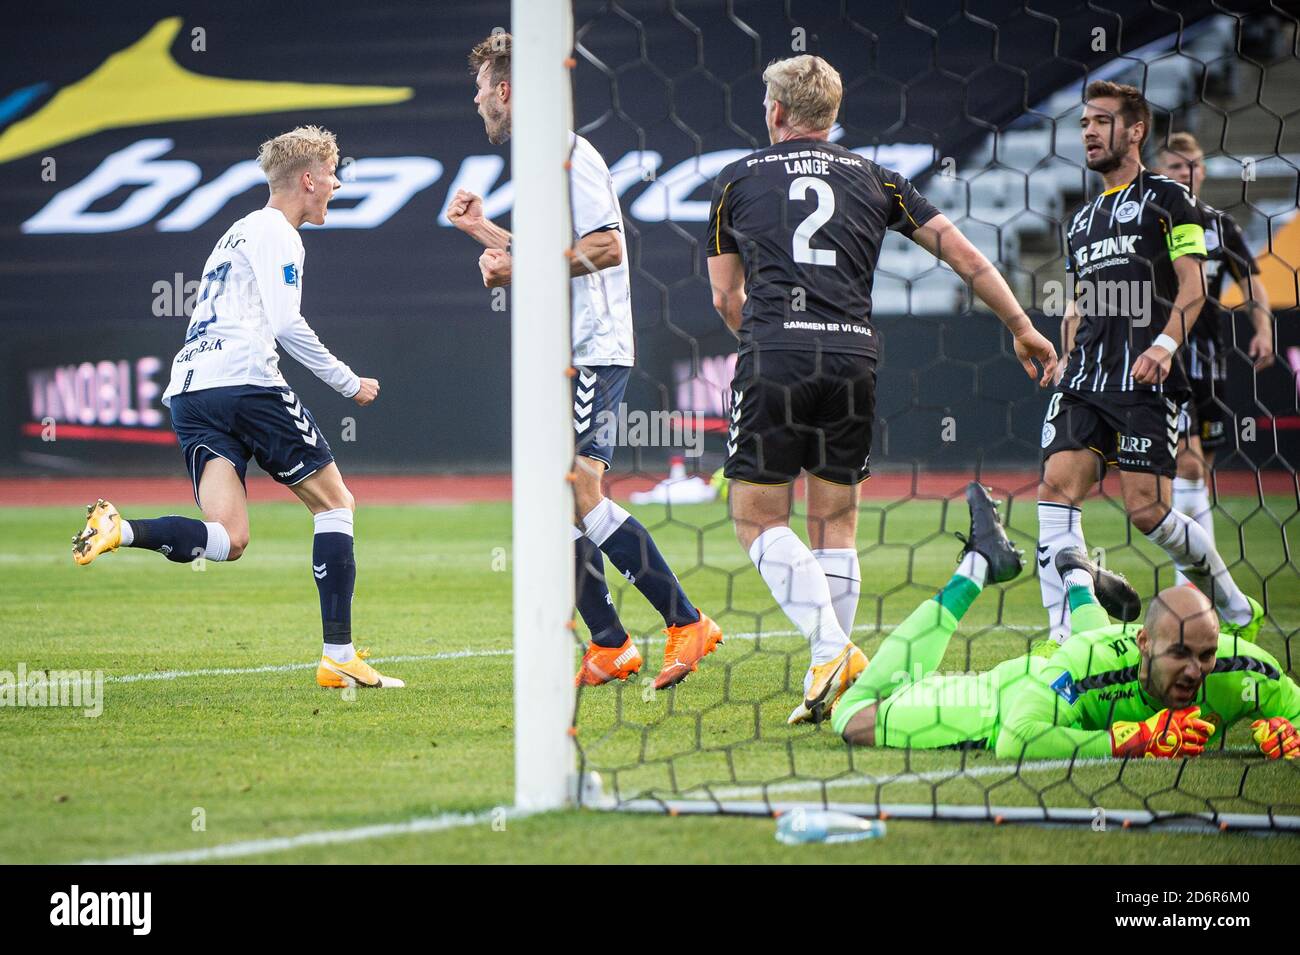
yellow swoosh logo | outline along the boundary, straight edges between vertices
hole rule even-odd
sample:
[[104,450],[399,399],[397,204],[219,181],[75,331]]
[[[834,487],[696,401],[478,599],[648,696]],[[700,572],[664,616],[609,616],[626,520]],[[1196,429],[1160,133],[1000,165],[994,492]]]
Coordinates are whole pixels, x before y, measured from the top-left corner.
[[169,49],[183,23],[179,16],[158,21],[137,43],[108,57],[92,74],[58,92],[39,112],[10,126],[0,137],[0,163],[107,130],[169,121],[278,112],[292,109],[382,105],[405,101],[413,95],[411,87],[395,87],[275,82],[207,77],[183,69],[172,57]]

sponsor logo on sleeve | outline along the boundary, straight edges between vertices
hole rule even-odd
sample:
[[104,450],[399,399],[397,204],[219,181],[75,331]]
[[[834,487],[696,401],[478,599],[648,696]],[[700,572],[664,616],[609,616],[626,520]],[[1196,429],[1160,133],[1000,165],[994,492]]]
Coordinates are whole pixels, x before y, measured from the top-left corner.
[[1052,689],[1071,706],[1080,698],[1078,690],[1068,669],[1062,673],[1051,685]]
[[282,266],[283,280],[285,285],[294,287],[298,287],[299,283],[299,276],[296,264],[290,263]]

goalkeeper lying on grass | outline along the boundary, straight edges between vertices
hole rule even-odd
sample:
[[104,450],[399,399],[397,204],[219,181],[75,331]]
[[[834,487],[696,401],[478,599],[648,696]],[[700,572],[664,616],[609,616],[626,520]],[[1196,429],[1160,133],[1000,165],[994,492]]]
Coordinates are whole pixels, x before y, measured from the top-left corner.
[[831,724],[849,743],[868,746],[992,749],[1002,758],[1141,757],[1182,757],[1200,754],[1214,735],[1242,718],[1252,719],[1253,737],[1265,757],[1300,758],[1300,689],[1270,654],[1245,638],[1258,632],[1260,613],[1241,634],[1222,634],[1210,600],[1189,585],[1163,590],[1150,604],[1143,627],[1111,623],[1107,612],[1131,622],[1141,609],[1137,595],[1123,578],[1098,567],[1078,548],[1059,552],[1055,563],[1065,581],[1074,625],[1073,636],[1061,647],[1047,641],[1029,653],[972,676],[934,674],[959,623],[988,579],[1001,584],[1018,576],[1021,562],[1000,524],[995,505],[980,485],[973,483],[967,489],[972,529],[956,574],[937,596],[920,605],[881,645],[868,667],[834,707]]

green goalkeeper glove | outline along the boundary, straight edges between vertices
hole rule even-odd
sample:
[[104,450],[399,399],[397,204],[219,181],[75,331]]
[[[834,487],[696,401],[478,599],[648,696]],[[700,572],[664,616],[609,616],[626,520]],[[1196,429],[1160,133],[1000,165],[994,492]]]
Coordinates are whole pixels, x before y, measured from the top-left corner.
[[1175,710],[1163,709],[1144,721],[1132,722],[1123,721],[1114,723],[1111,728],[1112,752],[1114,756],[1124,758],[1172,758],[1199,755],[1215,731],[1215,725],[1199,718],[1199,706]]

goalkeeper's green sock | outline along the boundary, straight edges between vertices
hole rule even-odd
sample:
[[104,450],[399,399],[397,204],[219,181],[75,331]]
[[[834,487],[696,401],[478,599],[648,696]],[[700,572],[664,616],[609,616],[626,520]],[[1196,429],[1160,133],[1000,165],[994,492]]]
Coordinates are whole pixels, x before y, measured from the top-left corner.
[[982,590],[974,579],[959,573],[954,575],[940,593],[922,603],[884,640],[859,678],[843,695],[832,713],[832,726],[840,734],[852,716],[867,706],[887,697],[905,682],[921,679],[938,668],[960,618],[945,602],[949,602],[963,614]]
[[973,550],[964,553],[952,578],[933,599],[947,609],[959,621],[981,592],[986,581],[988,570],[988,560]]
[[1076,635],[1110,625],[1110,617],[1096,600],[1094,585],[1091,574],[1084,570],[1076,568],[1067,572],[1064,579],[1067,601],[1070,609],[1071,633]]
[[879,699],[893,692],[906,679],[920,679],[937,669],[961,618],[982,591],[981,581],[987,570],[987,561],[973,553],[965,556],[977,560],[968,566],[966,559],[940,592],[920,605],[884,640],[855,686],[867,686],[876,691],[875,699]]

